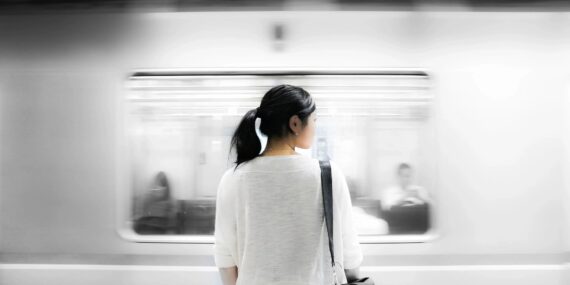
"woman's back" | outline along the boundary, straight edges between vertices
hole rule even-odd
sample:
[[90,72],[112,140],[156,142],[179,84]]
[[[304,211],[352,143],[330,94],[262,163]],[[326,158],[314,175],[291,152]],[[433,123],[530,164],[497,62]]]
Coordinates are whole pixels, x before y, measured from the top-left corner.
[[[330,256],[324,221],[320,171],[318,160],[302,155],[282,155],[278,156],[261,156],[239,166],[236,171],[229,169],[223,176],[218,189],[218,198],[216,212],[216,230],[215,259],[217,267],[226,267],[237,266],[239,270],[237,285],[276,284],[290,285],[331,284]],[[352,224],[351,205],[350,197],[344,176],[336,164],[331,160],[331,168],[333,178],[335,259],[344,267],[337,266],[337,273],[341,282],[346,282],[343,269],[358,267],[362,260],[362,253]]]

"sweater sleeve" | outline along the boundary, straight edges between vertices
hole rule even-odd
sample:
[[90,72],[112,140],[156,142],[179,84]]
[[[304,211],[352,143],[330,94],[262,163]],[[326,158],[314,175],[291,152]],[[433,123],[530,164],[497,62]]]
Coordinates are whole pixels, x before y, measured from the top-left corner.
[[341,221],[342,227],[343,253],[343,269],[353,269],[359,267],[363,260],[363,255],[358,238],[358,234],[354,226],[351,197],[345,177],[340,168],[337,164],[331,161],[331,171],[333,175],[333,187],[339,188],[339,201],[342,219]]
[[235,201],[232,200],[230,195],[232,190],[231,181],[232,169],[228,169],[223,175],[219,183],[217,190],[216,204],[215,225],[214,237],[215,237],[214,251],[215,263],[217,267],[223,268],[236,266],[236,257],[231,254],[236,252],[236,232]]

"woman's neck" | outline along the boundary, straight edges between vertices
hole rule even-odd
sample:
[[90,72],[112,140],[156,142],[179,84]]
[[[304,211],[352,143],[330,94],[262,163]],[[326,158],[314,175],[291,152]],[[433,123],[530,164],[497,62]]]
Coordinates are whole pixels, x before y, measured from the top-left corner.
[[283,155],[301,155],[295,151],[295,149],[294,145],[289,142],[283,140],[279,141],[275,140],[270,140],[272,141],[269,141],[263,153],[259,154],[262,156]]

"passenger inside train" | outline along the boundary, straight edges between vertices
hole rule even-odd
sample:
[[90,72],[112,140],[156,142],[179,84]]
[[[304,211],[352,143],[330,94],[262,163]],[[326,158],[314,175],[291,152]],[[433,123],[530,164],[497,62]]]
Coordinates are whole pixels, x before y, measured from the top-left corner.
[[162,170],[156,175],[152,187],[145,197],[142,207],[142,215],[136,219],[134,230],[140,234],[163,234],[176,233],[177,227],[177,213],[175,201],[172,197],[170,187],[166,175]]
[[398,183],[389,187],[383,191],[381,200],[382,210],[382,216],[387,220],[390,230],[390,234],[418,234],[425,233],[429,228],[429,207],[432,202],[432,200],[424,187],[418,185],[412,184],[412,167],[407,163],[400,163],[396,172]]
[[382,206],[384,210],[389,210],[394,206],[408,206],[421,205],[427,203],[431,200],[427,191],[422,186],[411,184],[412,168],[408,163],[401,163],[397,169],[398,184],[393,185],[383,191]]

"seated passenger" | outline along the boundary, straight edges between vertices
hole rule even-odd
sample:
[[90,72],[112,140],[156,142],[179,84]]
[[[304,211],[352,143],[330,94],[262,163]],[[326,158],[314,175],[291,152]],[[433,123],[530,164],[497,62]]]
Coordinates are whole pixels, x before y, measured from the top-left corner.
[[398,184],[388,188],[383,191],[381,201],[383,210],[388,211],[394,206],[406,206],[419,205],[432,202],[427,191],[422,186],[411,184],[411,179],[412,171],[410,165],[406,163],[401,163],[398,167],[397,172],[398,180]]
[[135,229],[138,233],[168,233],[173,231],[176,226],[176,210],[175,203],[171,196],[169,184],[167,179],[165,173],[161,171],[156,175],[153,187],[146,197],[143,203],[143,212],[140,218],[137,219]]

